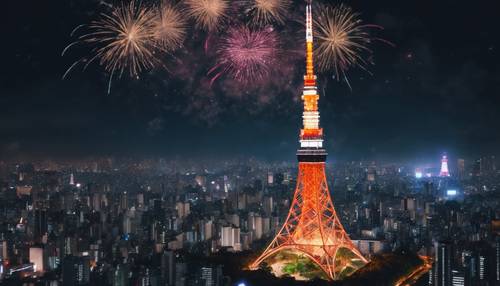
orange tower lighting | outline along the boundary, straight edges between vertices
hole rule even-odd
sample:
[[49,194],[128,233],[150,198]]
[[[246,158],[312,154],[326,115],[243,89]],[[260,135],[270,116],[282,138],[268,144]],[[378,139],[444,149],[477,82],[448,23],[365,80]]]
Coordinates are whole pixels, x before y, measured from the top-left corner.
[[[346,268],[355,269],[367,262],[352,242],[343,227],[335,211],[328,188],[325,172],[326,151],[323,147],[323,131],[319,125],[318,96],[313,60],[313,41],[312,0],[308,0],[306,8],[306,73],[304,77],[304,88],[302,98],[304,106],[303,117],[303,127],[300,133],[300,147],[297,152],[299,168],[296,188],[288,215],[281,229],[263,253],[250,265],[250,269],[257,269],[262,262],[280,252],[285,250],[299,253],[306,256],[320,267],[331,280],[339,279],[340,275]],[[350,256],[343,255],[341,249],[345,249]]]

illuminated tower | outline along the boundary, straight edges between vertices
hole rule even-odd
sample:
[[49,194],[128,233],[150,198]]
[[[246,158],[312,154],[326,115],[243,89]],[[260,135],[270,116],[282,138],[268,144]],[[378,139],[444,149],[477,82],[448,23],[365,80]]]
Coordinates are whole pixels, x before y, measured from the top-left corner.
[[441,167],[439,176],[442,177],[448,177],[450,176],[449,171],[448,164],[448,160],[446,155],[443,155],[441,161]]
[[356,248],[345,231],[335,211],[328,188],[325,172],[325,162],[327,154],[323,146],[323,130],[319,125],[318,96],[313,61],[313,30],[311,0],[309,0],[306,9],[306,73],[304,77],[304,88],[302,98],[304,106],[303,117],[303,127],[300,132],[300,147],[297,152],[299,167],[296,189],[287,219],[281,229],[263,253],[250,265],[250,269],[255,269],[265,260],[282,251],[287,251],[306,256],[319,266],[331,280],[338,279],[351,273],[367,262],[366,260]]

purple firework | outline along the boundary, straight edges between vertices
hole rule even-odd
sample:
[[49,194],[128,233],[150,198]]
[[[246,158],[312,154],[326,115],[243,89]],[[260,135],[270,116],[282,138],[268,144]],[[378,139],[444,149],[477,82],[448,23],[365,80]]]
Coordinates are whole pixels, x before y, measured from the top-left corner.
[[252,30],[245,26],[235,28],[231,28],[222,39],[217,50],[217,63],[207,74],[212,77],[212,83],[224,74],[226,74],[239,82],[246,83],[250,83],[265,79],[275,66],[279,42],[276,33],[270,28],[259,30]]

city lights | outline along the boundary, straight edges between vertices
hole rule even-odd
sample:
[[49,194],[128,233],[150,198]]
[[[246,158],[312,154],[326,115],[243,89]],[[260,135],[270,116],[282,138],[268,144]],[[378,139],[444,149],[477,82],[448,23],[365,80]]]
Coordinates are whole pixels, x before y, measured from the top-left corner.
[[423,172],[419,169],[418,168],[415,172],[415,178],[420,179],[423,177]]

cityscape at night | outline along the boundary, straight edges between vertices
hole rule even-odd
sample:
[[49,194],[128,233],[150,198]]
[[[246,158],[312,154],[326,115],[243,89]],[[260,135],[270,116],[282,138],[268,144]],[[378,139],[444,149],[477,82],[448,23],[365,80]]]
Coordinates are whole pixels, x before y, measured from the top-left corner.
[[500,2],[435,1],[281,0],[30,0],[4,2],[6,8],[0,100],[0,286],[261,286],[265,285],[338,286],[500,286],[500,41],[495,22],[500,16]]

